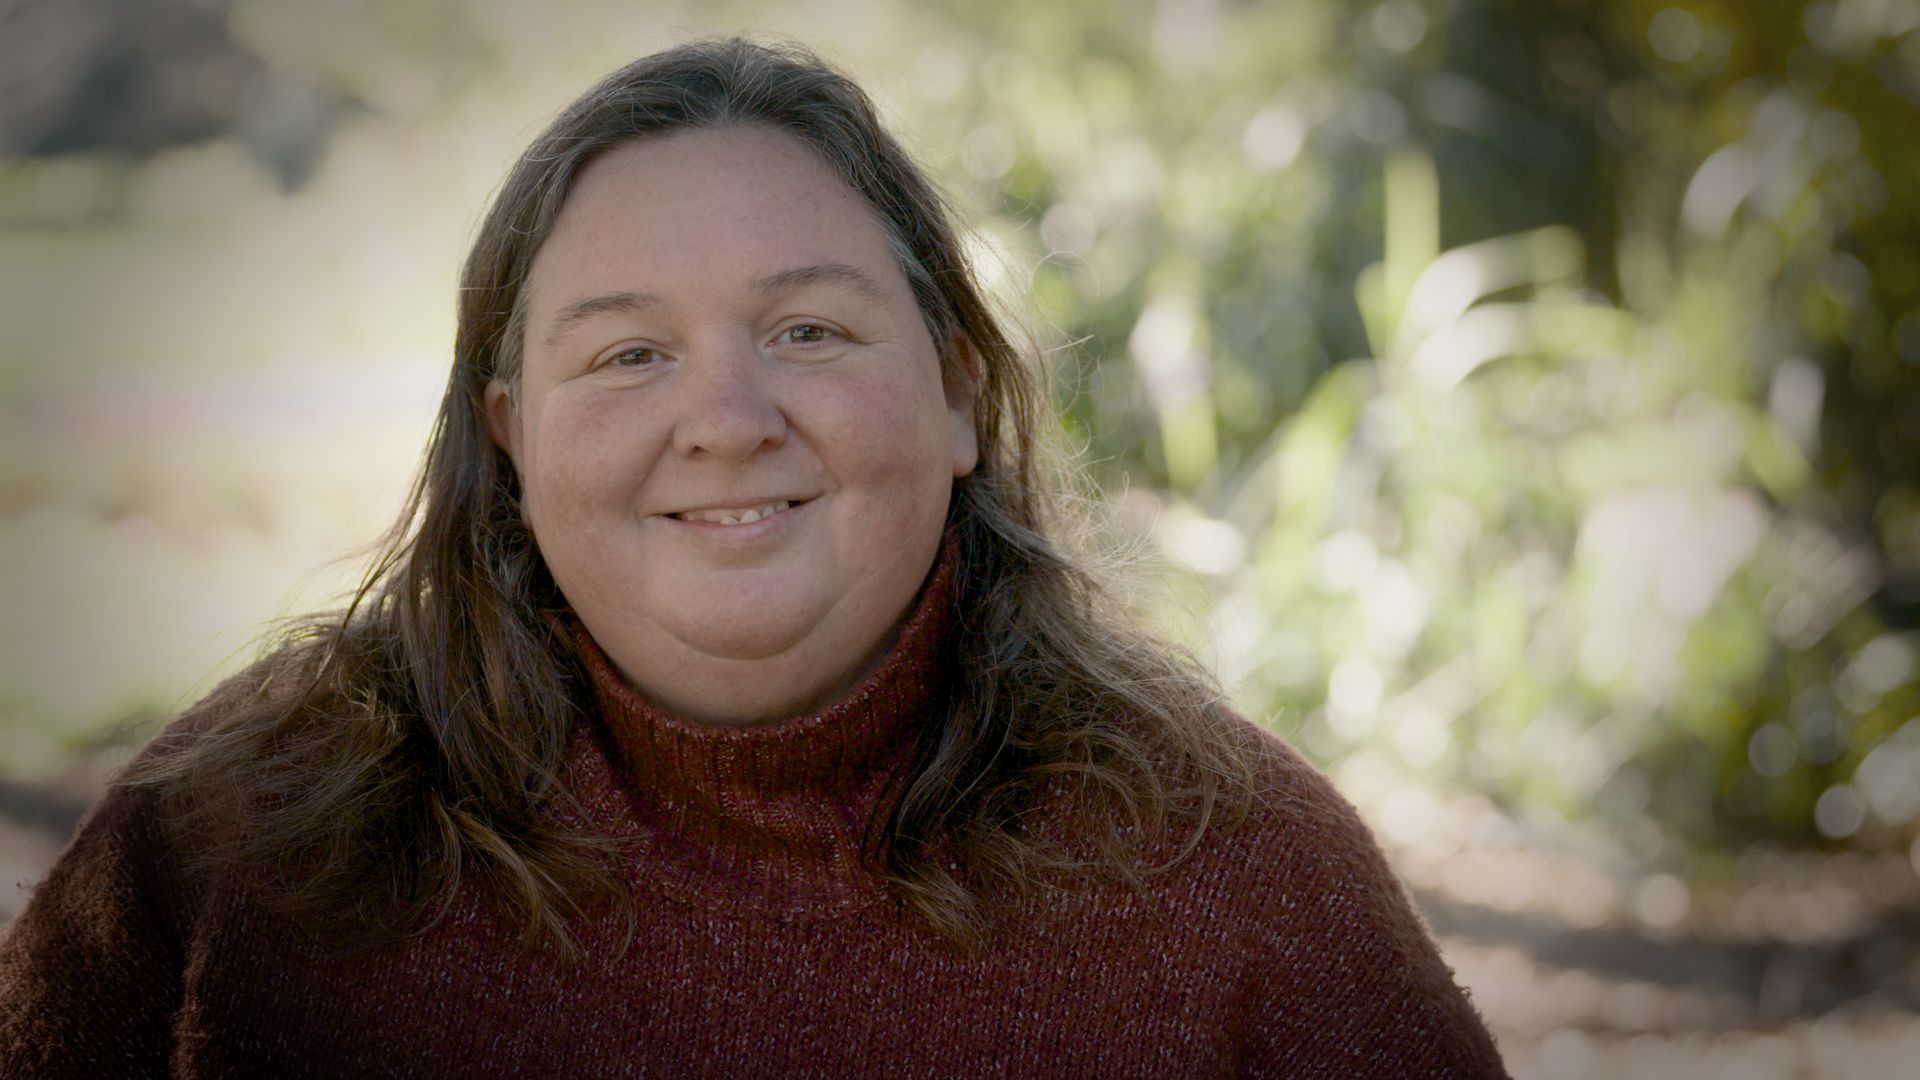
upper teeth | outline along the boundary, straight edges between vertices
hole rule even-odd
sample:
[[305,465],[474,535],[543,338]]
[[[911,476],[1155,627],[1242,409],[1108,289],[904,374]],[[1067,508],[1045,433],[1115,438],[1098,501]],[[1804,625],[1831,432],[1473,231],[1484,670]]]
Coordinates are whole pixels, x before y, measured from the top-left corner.
[[777,501],[765,505],[744,509],[709,509],[683,512],[672,515],[681,520],[719,523],[727,525],[750,524],[790,508],[790,501]]

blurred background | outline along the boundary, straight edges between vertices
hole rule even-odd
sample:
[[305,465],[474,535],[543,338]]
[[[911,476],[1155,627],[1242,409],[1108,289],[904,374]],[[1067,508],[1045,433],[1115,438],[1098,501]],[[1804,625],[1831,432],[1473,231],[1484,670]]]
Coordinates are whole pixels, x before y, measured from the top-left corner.
[[742,30],[807,42],[860,78],[969,221],[990,283],[1045,350],[1062,416],[1130,535],[1148,541],[1166,569],[1155,618],[1215,664],[1239,701],[1325,767],[1374,824],[1521,1077],[1913,1076],[1920,1028],[1920,0],[1121,0],[733,3],[188,0],[0,0],[0,921],[13,915],[134,738],[240,664],[271,619],[325,604],[357,577],[357,559],[397,510],[446,377],[456,269],[492,189],[548,116],[612,66],[691,36]]

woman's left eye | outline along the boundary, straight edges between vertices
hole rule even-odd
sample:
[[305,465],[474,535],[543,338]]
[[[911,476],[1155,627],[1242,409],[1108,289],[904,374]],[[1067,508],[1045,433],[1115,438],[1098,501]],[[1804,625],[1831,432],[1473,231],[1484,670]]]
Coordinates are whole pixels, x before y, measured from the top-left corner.
[[815,324],[801,324],[785,329],[780,335],[785,343],[800,345],[820,344],[829,340],[833,332],[825,327]]

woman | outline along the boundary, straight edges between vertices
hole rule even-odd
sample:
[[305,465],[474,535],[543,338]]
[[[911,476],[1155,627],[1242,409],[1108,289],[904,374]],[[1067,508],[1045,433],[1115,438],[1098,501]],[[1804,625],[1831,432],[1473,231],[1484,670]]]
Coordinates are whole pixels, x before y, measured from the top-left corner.
[[1036,441],[1046,414],[1040,388],[983,303],[937,195],[848,80],[808,54],[729,41],[674,48],[616,72],[566,110],[520,159],[485,222],[463,276],[454,370],[413,504],[352,605],[285,641],[170,727],[113,786],[0,945],[0,1036],[9,1076],[912,1074],[1503,1076],[1493,1045],[1353,810],[1290,749],[1222,708],[1209,682],[1119,618],[1093,578],[1059,546],[1060,514]]

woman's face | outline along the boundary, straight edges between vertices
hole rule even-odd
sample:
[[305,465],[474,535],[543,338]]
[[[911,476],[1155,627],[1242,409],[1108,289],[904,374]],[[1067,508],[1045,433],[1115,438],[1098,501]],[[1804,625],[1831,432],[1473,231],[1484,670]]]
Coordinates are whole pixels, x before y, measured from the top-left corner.
[[662,706],[705,723],[743,724],[795,715],[854,683],[883,650],[924,580],[940,544],[953,481],[977,463],[970,387],[944,385],[938,349],[873,212],[799,141],[766,127],[739,126],[636,141],[601,155],[581,173],[533,266],[528,289],[522,384],[516,399],[497,381],[486,394],[492,436],[512,457],[522,482],[525,515],[556,582],[590,633],[631,681]]

